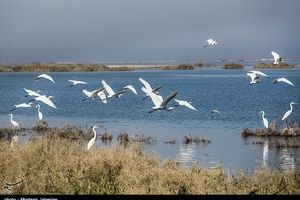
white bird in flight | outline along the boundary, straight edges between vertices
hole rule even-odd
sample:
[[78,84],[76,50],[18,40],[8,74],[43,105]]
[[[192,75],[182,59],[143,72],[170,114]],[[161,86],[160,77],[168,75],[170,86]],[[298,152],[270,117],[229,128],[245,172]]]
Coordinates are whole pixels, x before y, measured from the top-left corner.
[[294,84],[290,81],[287,79],[283,77],[279,78],[278,78],[273,81],[274,84],[280,82],[284,82],[290,85],[294,86]]
[[13,114],[7,114],[11,116],[10,120],[13,126],[14,126],[18,128],[20,128],[18,123],[17,122],[13,120]]
[[268,121],[264,116],[265,116],[265,115],[264,111],[260,111],[261,114],[262,112],[262,117],[263,123],[265,128],[268,129],[269,128]]
[[35,97],[40,96],[39,92],[41,91],[39,89],[37,92],[24,88],[23,88],[27,93],[28,94],[24,97],[32,96]]
[[92,91],[91,92],[86,90],[87,89],[83,89],[82,92],[89,98],[87,98],[82,101],[86,101],[85,100],[90,98],[94,99],[97,95],[100,98],[103,103],[107,103],[106,96],[104,92],[105,89],[103,88],[99,88],[99,89]]
[[43,116],[42,112],[40,112],[40,105],[36,105],[36,107],[38,111],[38,117],[41,122],[43,118]]
[[206,40],[207,44],[202,47],[204,47],[216,45],[218,44],[216,40],[210,39]]
[[289,110],[283,115],[282,120],[282,121],[287,120],[288,117],[292,114],[293,106],[291,105],[297,104],[295,102],[291,102],[290,105],[290,110]]
[[273,51],[271,53],[274,59],[273,65],[274,64],[278,64],[284,62],[282,61],[282,57],[279,57],[281,56],[277,53]]
[[82,100],[83,101],[84,101],[91,98],[92,99],[93,99],[98,96],[99,96],[99,97],[102,101],[103,103],[107,103],[106,98],[107,100],[105,93],[104,94],[105,88],[101,87],[102,88],[99,88],[95,90],[90,92],[85,89],[81,91],[88,97]]
[[251,78],[250,85],[254,84],[259,83],[259,76],[257,74],[253,73],[247,73],[247,77],[248,76]]
[[176,106],[182,105],[180,106],[186,106],[186,107],[196,111],[198,110],[190,104],[193,102],[190,102],[182,100],[174,99],[178,104]]
[[[153,89],[152,88],[148,82],[141,78],[138,79],[142,82],[142,83],[144,87],[147,91],[151,91],[156,94],[158,94],[158,90],[162,88],[164,86],[159,86]],[[143,98],[143,100],[147,98],[148,97],[150,96],[146,93],[146,97]]]
[[15,108],[10,110],[11,111],[15,110],[19,108],[27,108],[32,107],[33,103],[29,102],[31,103],[25,104],[27,103],[22,103],[17,105],[13,105],[15,106]]
[[253,71],[249,71],[250,73],[254,73],[254,74],[263,76],[267,77],[269,76],[264,73],[260,71],[251,70]]
[[53,82],[54,84],[55,82],[52,77],[46,74],[42,74],[38,76],[33,80],[38,80],[42,78],[48,79],[49,80]]
[[75,80],[67,80],[73,84],[70,85],[71,87],[79,84],[87,84],[87,82]]
[[100,127],[97,126],[93,126],[92,131],[93,129],[94,135],[94,137],[88,142],[87,147],[87,151],[94,145],[96,140],[97,134],[95,130],[95,129]]
[[55,97],[52,96],[46,97],[46,95],[41,95],[37,97],[36,97],[32,100],[30,101],[34,101],[34,100],[43,102],[45,104],[53,108],[57,109],[57,108],[54,104],[50,99]]
[[137,95],[136,89],[131,85],[126,85],[128,86],[122,87],[124,88],[120,91],[125,90],[123,91],[128,90],[129,90],[133,92],[133,93]]
[[167,105],[171,99],[173,99],[178,93],[177,91],[170,94],[164,99],[163,100],[162,96],[156,94],[151,91],[149,91],[145,88],[142,88],[142,89],[145,93],[149,94],[150,97],[155,106],[151,108],[153,108],[154,109],[148,112],[151,113],[157,110],[170,110],[175,109],[172,107],[167,107]]
[[137,93],[135,89],[132,85],[128,85],[124,87],[119,91],[118,92],[114,92],[114,90],[104,81],[106,80],[102,80],[103,87],[104,87],[106,92],[108,93],[107,98],[118,97],[122,96],[123,94],[129,92],[127,91],[131,91],[135,94],[137,94]]

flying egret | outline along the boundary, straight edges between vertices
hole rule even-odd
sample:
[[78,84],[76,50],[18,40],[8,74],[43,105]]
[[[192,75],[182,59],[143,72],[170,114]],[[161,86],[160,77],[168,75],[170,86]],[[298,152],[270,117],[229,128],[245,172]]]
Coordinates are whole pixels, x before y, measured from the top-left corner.
[[284,62],[282,61],[282,57],[279,57],[281,56],[277,53],[273,51],[271,53],[274,59],[273,65],[274,64],[278,64]]
[[106,93],[107,91],[108,96],[107,94],[107,98],[118,97],[119,97],[125,93],[126,93],[130,90],[135,93],[136,93],[135,88],[134,90],[133,86],[129,85],[124,87],[124,88],[117,92],[113,92],[115,91],[104,81],[106,80],[102,80],[103,88],[104,86]]
[[265,128],[268,129],[269,128],[268,124],[268,120],[264,117],[265,115],[264,111],[260,111],[261,114],[262,112],[262,117],[263,123]]
[[104,92],[105,88],[101,87],[102,88],[99,88],[95,90],[90,92],[85,89],[81,91],[83,91],[83,93],[88,97],[82,100],[83,101],[84,101],[91,98],[92,99],[93,99],[97,96],[99,96],[103,103],[106,103],[106,96]]
[[29,101],[40,101],[49,106],[53,108],[57,109],[57,108],[54,104],[50,99],[55,97],[52,96],[46,97],[46,95],[41,95],[37,97],[36,97],[32,100]]
[[290,105],[290,110],[289,110],[283,115],[282,120],[282,121],[286,120],[286,124],[288,125],[287,120],[288,117],[292,114],[293,106],[291,106],[297,103],[291,102]]
[[254,73],[254,74],[263,76],[267,77],[269,76],[264,73],[260,71],[251,70],[253,71],[249,71],[250,73]]
[[171,110],[174,108],[172,107],[168,107],[167,109],[167,105],[171,99],[173,99],[178,93],[177,91],[170,94],[164,99],[163,100],[162,96],[156,94],[151,91],[149,91],[144,88],[143,88],[145,93],[149,94],[150,97],[155,106],[151,108],[153,108],[154,109],[148,112],[151,113],[157,110]]
[[40,96],[39,92],[41,91],[39,89],[37,92],[24,88],[23,88],[27,93],[27,95],[25,97],[31,96],[36,97]]
[[54,84],[55,82],[52,77],[46,74],[42,74],[38,76],[33,80],[38,80],[42,78],[48,79],[49,80],[53,82]]
[[17,105],[13,105],[16,107],[14,108],[9,111],[13,111],[19,108],[27,108],[32,107],[33,103],[29,102],[31,103],[25,104],[27,103],[22,103]]
[[188,102],[188,101],[173,99],[178,103],[176,106],[176,107],[180,105],[181,106],[185,106],[193,110],[197,111],[198,110],[191,105],[192,102]]
[[129,90],[133,92],[133,93],[137,95],[136,89],[131,85],[128,85],[122,88],[124,89],[121,90]]
[[75,80],[67,80],[73,84],[70,85],[71,87],[79,84],[87,84],[87,82]]
[[38,111],[38,116],[40,121],[42,121],[43,115],[41,111],[40,113],[40,105],[36,105],[36,107]]
[[[215,114],[219,114],[222,118],[223,116],[220,111],[219,111],[215,109],[211,111],[211,115]],[[210,117],[213,118],[213,116]]]
[[204,47],[216,45],[218,44],[216,40],[210,39],[206,40],[207,44],[202,47]]
[[273,81],[274,84],[280,82],[284,82],[290,85],[294,86],[294,84],[290,81],[287,79],[283,77],[279,78],[278,78]]
[[[164,86],[159,86],[153,89],[152,88],[148,82],[141,78],[138,79],[142,82],[142,83],[145,89],[149,91],[151,91],[156,94],[158,94],[158,90],[162,88]],[[146,93],[146,97],[143,98],[143,100],[147,98],[148,97],[150,96],[147,94]]]
[[93,128],[92,128],[94,133],[94,137],[88,142],[87,146],[87,150],[89,150],[95,143],[97,135],[95,129],[100,127],[96,126],[93,126]]
[[251,79],[250,85],[254,84],[259,83],[259,76],[257,74],[253,73],[247,73],[247,77],[248,75]]
[[13,114],[7,114],[11,116],[10,120],[13,126],[14,126],[18,128],[20,128],[18,123],[17,122],[13,120]]

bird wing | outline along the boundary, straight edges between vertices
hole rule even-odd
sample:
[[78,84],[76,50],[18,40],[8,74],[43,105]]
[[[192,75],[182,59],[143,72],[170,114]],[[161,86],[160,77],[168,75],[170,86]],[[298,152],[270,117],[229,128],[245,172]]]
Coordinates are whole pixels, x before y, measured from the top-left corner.
[[35,99],[38,100],[44,103],[49,106],[54,108],[57,109],[53,102],[48,98],[44,95],[42,96],[40,96]]
[[97,90],[95,90],[91,92],[90,92],[85,89],[83,89],[82,92],[88,97],[89,97],[93,94],[92,93],[96,91]]
[[185,106],[193,110],[197,110],[196,111],[198,110],[190,104],[190,103],[186,101],[182,104]]
[[104,88],[108,94],[108,97],[113,97],[111,96],[115,95],[115,93],[111,87],[103,80],[102,79],[102,83]]
[[247,77],[248,75],[250,77],[252,81],[254,81],[257,75],[254,73],[247,73]]
[[276,61],[280,58],[279,54],[273,51],[271,53],[274,59],[274,61]]
[[268,77],[269,76],[264,73],[260,71],[249,71],[252,73],[259,75]]
[[87,84],[87,82],[75,80],[68,80],[68,81],[73,83],[76,84]]
[[49,80],[53,82],[54,84],[55,82],[52,78],[52,77],[46,74],[41,74],[43,75],[40,75],[36,78],[44,78]]
[[99,97],[102,101],[103,103],[107,103],[106,96],[104,92],[105,91],[100,91],[102,92],[98,92],[97,95],[98,97],[99,95]]
[[295,85],[287,79],[283,77],[282,78],[278,78],[277,81],[280,82],[284,82],[293,86]]
[[27,93],[29,96],[36,96],[37,97],[41,95],[36,92],[25,88],[23,88]]
[[130,90],[135,94],[137,94],[136,90],[135,89],[132,85],[128,85],[123,88],[126,88]]
[[161,104],[161,106],[166,106],[171,99],[175,97],[178,93],[179,92],[173,92],[167,96],[163,101]]
[[210,39],[206,40],[207,43],[210,44],[213,42],[213,39]]
[[141,78],[139,78],[139,79],[147,90],[152,91],[152,88],[149,83],[144,80]]
[[163,101],[161,96],[156,94],[151,91],[146,90],[148,89],[142,88],[143,91],[150,96],[151,99],[155,106],[155,107],[159,108]]

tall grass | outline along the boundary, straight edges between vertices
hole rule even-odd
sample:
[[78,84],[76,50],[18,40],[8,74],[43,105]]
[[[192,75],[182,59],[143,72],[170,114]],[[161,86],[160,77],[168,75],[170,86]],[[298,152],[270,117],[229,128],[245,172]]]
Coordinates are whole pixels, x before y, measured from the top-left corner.
[[[93,148],[89,151],[86,151],[86,145],[80,140],[72,140],[60,137],[53,137],[42,137],[29,142],[23,145],[12,145],[0,140],[0,184],[7,182],[14,182],[19,179],[22,183],[21,187],[14,188],[12,192],[15,194],[251,194],[300,194],[300,178],[299,173],[288,172],[284,174],[276,170],[262,169],[249,174],[242,170],[234,172],[228,173],[220,167],[213,169],[205,169],[195,165],[190,168],[184,168],[179,163],[174,160],[159,161],[156,155],[146,155],[141,147],[133,144],[128,146],[118,145],[108,148]],[[0,193],[5,194],[4,189]]]

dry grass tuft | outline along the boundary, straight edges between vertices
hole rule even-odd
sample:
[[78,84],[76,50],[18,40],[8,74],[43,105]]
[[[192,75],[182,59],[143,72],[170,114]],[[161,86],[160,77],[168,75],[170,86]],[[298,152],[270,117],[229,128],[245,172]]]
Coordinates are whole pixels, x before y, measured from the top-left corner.
[[[78,141],[59,137],[41,137],[34,141],[30,141],[24,145],[16,145],[13,150],[7,142],[0,141],[0,183],[4,184],[5,182],[18,183],[20,187],[13,188],[11,192],[14,194],[251,194],[300,194],[300,177],[298,172],[288,172],[284,174],[279,172],[268,169],[263,169],[255,171],[251,174],[247,174],[242,170],[229,174],[224,173],[221,167],[213,169],[205,169],[195,165],[190,169],[182,167],[179,163],[173,160],[166,160],[161,164],[156,155],[145,155],[136,145],[131,145],[124,148],[122,145],[109,148],[85,150],[85,146]],[[7,190],[1,190],[1,194],[6,194]]]

